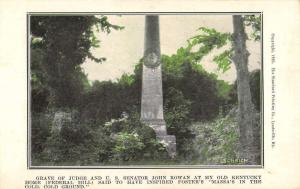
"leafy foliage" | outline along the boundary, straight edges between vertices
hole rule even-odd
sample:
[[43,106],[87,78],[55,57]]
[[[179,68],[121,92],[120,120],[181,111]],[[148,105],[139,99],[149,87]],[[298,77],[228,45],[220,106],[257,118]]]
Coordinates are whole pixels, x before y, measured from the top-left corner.
[[40,49],[36,48],[31,50],[31,63],[30,67],[31,71],[31,81],[30,79],[31,85],[31,108],[33,112],[41,112],[45,111],[47,107],[51,102],[52,100],[50,94],[50,89],[48,85],[47,84],[48,76],[45,71],[45,69],[42,63],[42,61],[44,57],[44,52]]
[[[197,159],[194,163],[203,164],[227,164],[228,161],[233,160],[237,158],[238,146],[238,127],[235,118],[234,112],[232,112],[225,117],[221,116],[216,119],[212,122],[201,122],[195,123],[192,127],[197,136],[193,144],[194,153],[196,153]],[[232,165],[232,162],[228,163]]]
[[232,67],[230,67],[232,60],[231,62],[231,58],[233,55],[233,51],[231,48],[230,50],[226,50],[222,53],[216,56],[215,56],[213,60],[215,61],[218,66],[218,68],[220,71],[221,69],[223,73],[230,69]]
[[166,96],[168,96],[168,97],[165,101],[164,109],[165,115],[165,120],[167,124],[167,130],[169,134],[174,135],[176,136],[177,146],[177,152],[179,156],[187,157],[188,153],[189,153],[186,148],[183,148],[184,144],[185,144],[194,137],[191,132],[190,125],[191,122],[189,118],[191,102],[189,100],[185,99],[181,91],[178,90],[174,88],[170,87],[166,92]]
[[250,74],[250,89],[251,93],[252,101],[257,111],[260,111],[261,105],[261,85],[260,81],[261,71],[257,69],[257,70],[252,71]]
[[[168,91],[168,88],[173,87],[178,90],[182,92],[184,97],[191,102],[191,111],[188,117],[193,120],[210,120],[218,115],[219,107],[224,99],[222,97],[227,95],[222,95],[220,93],[222,89],[221,87],[225,87],[230,84],[225,83],[222,86],[218,84],[219,82],[216,78],[216,74],[210,74],[201,68],[200,64],[186,62],[182,62],[178,63],[172,56],[170,61],[169,59],[164,66],[163,64],[163,87],[164,91]],[[173,66],[178,65],[176,69],[177,71],[173,73],[174,68],[168,70],[168,67],[174,62]],[[166,99],[169,97],[164,94],[164,98]],[[168,56],[163,58],[168,59]]]
[[[231,34],[218,32],[214,29],[207,28],[203,27],[201,27],[197,30],[201,33],[200,34],[193,37],[188,40],[188,47],[185,49],[189,52],[190,60],[197,62],[200,62],[202,58],[210,53],[213,49],[217,48],[218,49],[226,45],[231,38]],[[220,55],[216,56],[214,59],[216,62],[218,66],[223,72],[227,71],[230,67],[229,68],[230,62],[226,57],[231,54],[231,51],[226,51]]]
[[51,127],[53,116],[52,118],[49,114],[39,113],[34,113],[36,114],[32,114],[31,127],[31,139],[32,143],[31,148],[31,152],[35,160],[36,159],[41,159],[41,154],[44,149],[45,149],[46,145],[47,138],[51,135]]
[[[227,43],[231,46],[232,38],[232,34],[228,33],[223,33],[219,32],[214,29],[210,28],[201,27],[197,30],[201,33],[193,37],[188,40],[188,47],[180,49],[180,53],[185,57],[184,61],[195,62],[200,62],[202,58],[210,53],[214,49],[218,49],[225,46]],[[252,38],[256,41],[260,41],[261,23],[261,15],[245,15],[244,18],[244,22],[246,26],[251,26],[253,31],[251,34],[251,38]],[[233,51],[232,46],[227,50],[226,50],[220,54],[215,56],[213,60],[218,65],[218,69],[222,71],[223,73],[230,69],[230,66],[232,61],[231,59],[233,55]]]
[[[250,89],[252,101],[257,111],[260,111],[261,101],[260,81],[260,70],[253,70],[250,74]],[[237,104],[237,81],[235,81],[231,89],[230,88],[229,97],[231,97],[227,100],[229,100],[229,104]]]
[[[96,62],[102,62],[106,59],[102,57],[99,58],[92,56],[91,49],[99,46],[100,41],[95,36],[93,29],[95,27],[106,33],[110,33],[111,28],[118,30],[122,29],[122,27],[109,23],[106,16],[97,17],[95,16],[30,16],[31,47],[31,55],[33,62],[32,68],[33,72],[32,78],[36,80],[36,82],[32,82],[33,88],[39,79],[47,89],[49,93],[46,97],[50,96],[52,100],[50,102],[46,98],[42,103],[51,103],[57,107],[73,107],[88,84],[87,79],[80,66],[84,62],[86,58],[92,59]],[[43,76],[40,78],[36,71],[36,66],[40,67],[43,71]],[[33,98],[39,98],[40,91],[34,91]]]
[[[65,121],[61,127],[61,130],[52,129],[59,127],[54,123],[50,123],[52,130],[48,131],[48,135],[42,135],[45,136],[49,136],[42,142],[44,146],[38,147],[37,145],[34,156],[34,163],[38,164],[40,163],[47,162],[53,165],[57,165],[67,163],[78,165],[90,165],[95,164],[110,163],[114,162],[121,163],[125,161],[129,161],[145,159],[159,159],[167,156],[166,155],[165,147],[156,140],[154,131],[149,127],[140,123],[139,119],[136,114],[129,117],[125,112],[120,119],[114,119],[101,125],[95,127],[94,123],[87,121],[83,122],[79,119],[78,113],[74,112],[71,121]],[[40,121],[36,126],[41,126],[44,124]]]
[[115,137],[116,143],[117,143],[115,147],[113,149],[115,156],[114,158],[123,160],[124,161],[135,159],[135,157],[139,155],[139,154],[145,146],[142,142],[140,137],[136,134],[132,134],[125,132],[118,134]]
[[251,26],[253,31],[251,34],[251,38],[255,40],[255,41],[259,41],[261,38],[261,15],[245,15],[244,18],[244,22],[246,26]]

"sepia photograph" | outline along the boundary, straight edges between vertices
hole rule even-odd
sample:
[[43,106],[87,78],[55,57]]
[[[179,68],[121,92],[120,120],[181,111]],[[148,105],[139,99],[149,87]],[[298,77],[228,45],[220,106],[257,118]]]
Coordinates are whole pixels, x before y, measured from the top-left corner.
[[28,168],[59,167],[63,166],[78,167],[150,167],[219,167],[223,168],[234,167],[262,167],[264,163],[263,150],[264,132],[263,115],[263,85],[262,28],[263,16],[261,12],[241,13],[161,13],[96,13],[91,14],[59,13],[28,13],[27,18],[28,53],[27,57],[28,95]]

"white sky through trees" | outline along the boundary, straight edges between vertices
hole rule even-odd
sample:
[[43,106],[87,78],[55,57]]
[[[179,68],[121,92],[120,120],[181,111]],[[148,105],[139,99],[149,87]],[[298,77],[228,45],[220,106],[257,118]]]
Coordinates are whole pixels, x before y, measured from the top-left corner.
[[[125,15],[121,16],[108,16],[108,20],[113,24],[114,24],[126,27],[120,31],[113,30],[109,35],[102,32],[96,34],[97,38],[101,40],[100,47],[92,50],[92,53],[97,57],[104,57],[108,60],[100,64],[89,60],[87,60],[82,66],[90,81],[97,80],[101,81],[106,80],[112,80],[114,81],[124,73],[133,73],[134,67],[139,60],[143,56],[144,42],[144,15]],[[186,40],[194,36],[199,33],[197,29],[201,27],[215,28],[218,32],[233,32],[232,15],[160,15],[160,31],[161,53],[168,55],[175,54],[180,47],[186,47],[187,43]],[[220,79],[228,81],[232,83],[236,78],[236,72],[233,64],[231,65],[231,69],[223,74],[221,71],[218,72],[216,64],[212,60],[214,55],[223,51],[227,47],[224,47],[209,54],[200,62],[208,72],[217,73]],[[260,69],[261,65],[261,47],[260,42],[256,42],[248,40],[247,43],[247,48],[250,53],[249,62],[249,71],[256,69]]]

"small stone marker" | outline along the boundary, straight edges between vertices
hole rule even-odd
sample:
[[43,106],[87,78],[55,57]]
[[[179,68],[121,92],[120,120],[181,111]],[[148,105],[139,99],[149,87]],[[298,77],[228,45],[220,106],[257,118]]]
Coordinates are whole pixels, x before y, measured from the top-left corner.
[[70,123],[72,121],[71,114],[71,113],[64,112],[62,111],[57,111],[59,112],[55,112],[52,126],[52,132],[58,131],[59,132],[61,131],[63,124],[67,123],[66,122]]

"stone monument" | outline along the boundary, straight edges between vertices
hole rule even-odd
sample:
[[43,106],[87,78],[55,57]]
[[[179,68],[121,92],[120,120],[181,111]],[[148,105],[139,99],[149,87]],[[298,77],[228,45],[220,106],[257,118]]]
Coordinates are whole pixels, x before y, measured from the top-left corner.
[[145,19],[145,33],[144,54],[142,82],[142,88],[141,111],[141,121],[146,124],[153,128],[156,134],[156,138],[165,146],[168,153],[171,158],[174,158],[176,154],[176,139],[174,135],[168,135],[167,132],[163,114],[163,104],[162,81],[162,77],[160,61],[160,48],[159,25],[159,17],[156,15],[147,15]]

